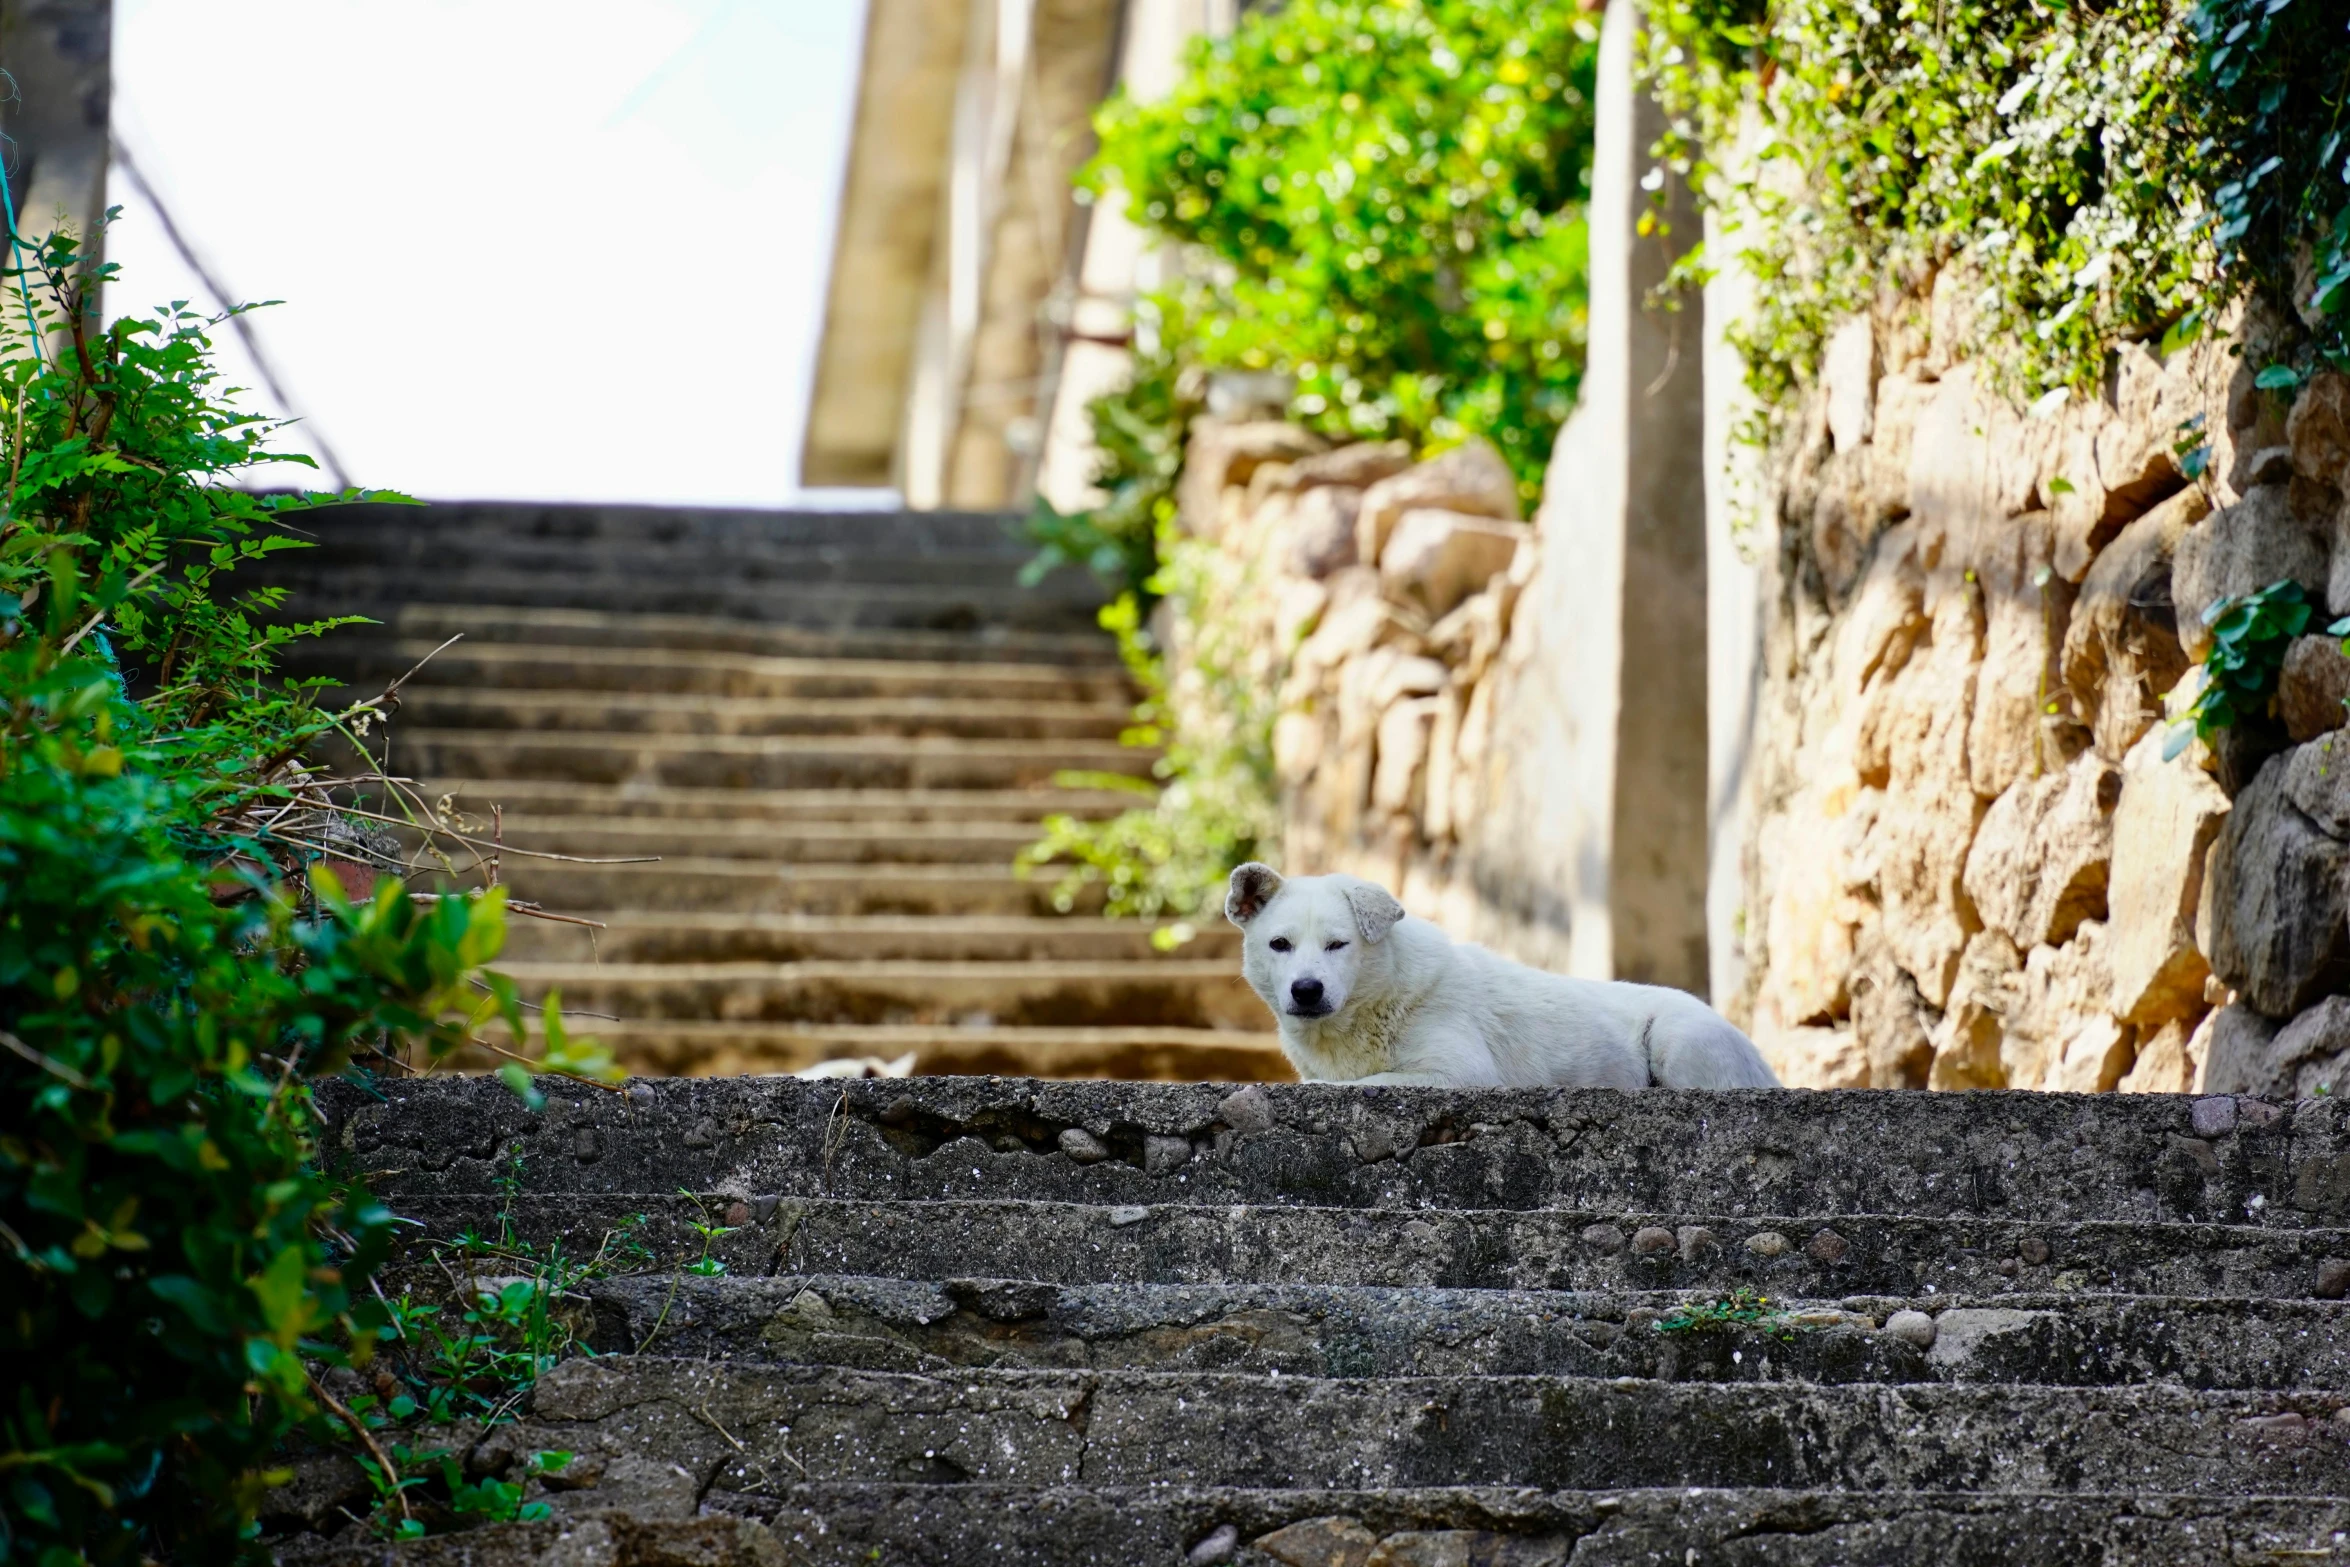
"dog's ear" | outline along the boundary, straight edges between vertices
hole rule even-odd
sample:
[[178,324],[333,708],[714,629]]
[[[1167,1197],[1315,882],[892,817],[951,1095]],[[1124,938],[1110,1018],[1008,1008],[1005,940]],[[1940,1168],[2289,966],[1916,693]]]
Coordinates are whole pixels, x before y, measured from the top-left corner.
[[1355,916],[1363,939],[1376,945],[1406,913],[1398,901],[1384,889],[1365,881],[1346,886],[1345,895]]
[[1244,927],[1260,913],[1283,886],[1283,878],[1269,866],[1254,861],[1237,866],[1230,875],[1225,910],[1227,917],[1233,924]]

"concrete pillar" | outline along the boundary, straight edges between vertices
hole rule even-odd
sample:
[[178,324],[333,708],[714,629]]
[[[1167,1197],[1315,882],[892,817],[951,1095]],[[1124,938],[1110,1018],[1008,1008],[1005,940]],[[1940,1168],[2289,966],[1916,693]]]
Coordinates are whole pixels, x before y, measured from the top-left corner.
[[105,211],[109,150],[112,0],[7,0],[0,4],[0,64],[16,85],[0,102],[0,131],[8,138],[1,150],[22,238],[35,241],[64,226],[85,239],[85,254],[96,260],[101,247],[90,239]]
[[1578,408],[1557,439],[1539,520],[1543,557],[1518,618],[1532,615],[1494,743],[1503,756],[1492,816],[1476,833],[1476,880],[1524,919],[1565,929],[1568,968],[1579,974],[1672,985],[1703,995],[1709,987],[1706,916],[1708,827],[1707,590],[1703,300],[1685,295],[1676,311],[1652,305],[1648,295],[1699,231],[1692,201],[1677,186],[1662,193],[1671,235],[1641,234],[1640,219],[1654,208],[1648,151],[1663,129],[1661,111],[1633,82],[1639,11],[1633,0],[1612,0],[1602,29],[1591,223],[1590,349]]

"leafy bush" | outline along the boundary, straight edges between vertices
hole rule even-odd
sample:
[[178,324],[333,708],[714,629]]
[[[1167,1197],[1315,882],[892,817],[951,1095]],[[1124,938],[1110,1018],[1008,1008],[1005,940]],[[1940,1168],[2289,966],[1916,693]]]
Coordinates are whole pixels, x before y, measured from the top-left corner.
[[1130,745],[1165,748],[1154,767],[1157,784],[1115,773],[1063,772],[1054,781],[1062,788],[1121,790],[1150,801],[1102,821],[1055,813],[1044,821],[1041,838],[1017,857],[1021,875],[1058,863],[1062,870],[1051,897],[1067,913],[1086,886],[1103,886],[1108,914],[1168,921],[1153,938],[1163,949],[1182,944],[1194,933],[1188,919],[1220,907],[1222,885],[1234,865],[1276,853],[1279,816],[1270,742],[1272,713],[1270,690],[1243,666],[1241,640],[1223,625],[1216,606],[1230,602],[1230,584],[1217,580],[1228,565],[1204,542],[1177,539],[1168,523],[1161,538],[1167,562],[1149,586],[1167,595],[1174,621],[1191,630],[1180,679],[1192,686],[1188,693],[1171,687],[1166,654],[1150,640],[1136,594],[1124,595],[1101,614],[1143,696],[1122,739]]
[[1178,88],[1148,105],[1117,97],[1099,115],[1101,151],[1087,175],[1095,192],[1122,191],[1137,222],[1192,249],[1195,261],[1168,293],[1188,347],[1208,366],[1281,370],[1297,377],[1296,416],[1341,436],[1492,437],[1532,492],[1578,386],[1587,324],[1586,232],[1597,22],[1576,8],[1524,0],[1297,0],[1249,14],[1230,37],[1196,42]]
[[2159,333],[2204,298],[2200,214],[2178,194],[2193,187],[2201,161],[2187,113],[2194,58],[2173,0],[2124,0],[2093,8],[2014,0],[1907,1],[1880,12],[1826,0],[1794,0],[1767,9],[1752,0],[1670,0],[1651,9],[1648,68],[1674,120],[1667,148],[1717,206],[1734,257],[1689,255],[1691,272],[1735,258],[1759,280],[1755,315],[1738,329],[1755,391],[1774,408],[1816,376],[1826,335],[1841,316],[1868,308],[1886,281],[1921,281],[1963,251],[1968,265],[1966,351],[1981,359],[2002,387],[2027,399],[2096,387],[2116,335]]
[[1026,527],[1041,549],[1022,574],[1030,585],[1058,566],[1085,565],[1115,593],[1141,596],[1146,614],[1155,597],[1149,586],[1158,569],[1157,537],[1175,518],[1175,494],[1190,420],[1198,411],[1198,398],[1187,390],[1179,358],[1161,330],[1152,347],[1137,351],[1125,385],[1088,403],[1087,412],[1099,458],[1093,480],[1105,497],[1096,507],[1064,514],[1039,497]]
[[[1647,70],[1674,118],[1664,153],[1695,176],[1720,217],[1731,255],[1689,254],[1684,276],[1736,259],[1760,281],[1755,315],[1738,329],[1751,385],[1774,417],[1816,376],[1827,332],[1889,281],[1916,284],[1957,260],[1966,266],[1957,348],[1982,362],[2000,389],[2027,401],[2097,392],[2115,340],[2160,338],[2167,352],[2205,331],[2248,289],[2289,314],[2304,275],[2320,356],[2350,357],[2350,129],[2337,113],[2350,63],[2350,34],[2325,0],[2123,0],[2091,7],[2032,0],[1911,0],[1880,11],[1826,0],[1666,0],[1652,8]],[[2263,384],[2291,386],[2289,370]]]
[[62,359],[0,361],[0,368],[0,1072],[0,1561],[215,1561],[236,1555],[275,1444],[319,1408],[307,1359],[366,1358],[387,1319],[364,1285],[383,1252],[392,1218],[364,1193],[330,1184],[310,1164],[316,1129],[304,1082],[363,1054],[388,1066],[407,1048],[437,1058],[495,1014],[521,1035],[512,989],[481,974],[503,937],[502,897],[413,899],[390,877],[354,904],[289,820],[328,831],[302,752],[322,734],[381,716],[381,701],[324,713],[313,689],[274,680],[274,652],[309,629],[267,625],[276,594],[229,595],[220,576],[238,563],[302,543],[278,523],[310,500],[256,495],[219,482],[263,459],[272,426],[234,408],[209,365],[208,322],[175,307],[96,330],[73,243],[50,240],[32,265],[44,315],[63,339]]

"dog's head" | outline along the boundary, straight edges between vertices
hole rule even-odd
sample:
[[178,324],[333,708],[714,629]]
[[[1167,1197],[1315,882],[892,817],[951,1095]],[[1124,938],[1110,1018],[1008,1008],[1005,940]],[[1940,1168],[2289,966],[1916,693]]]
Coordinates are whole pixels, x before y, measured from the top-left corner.
[[1244,978],[1276,1014],[1301,1019],[1324,1018],[1343,1009],[1360,990],[1368,969],[1381,967],[1382,944],[1405,910],[1386,890],[1355,877],[1339,875],[1285,879],[1268,866],[1251,862],[1234,870],[1229,881],[1225,914],[1244,931]]

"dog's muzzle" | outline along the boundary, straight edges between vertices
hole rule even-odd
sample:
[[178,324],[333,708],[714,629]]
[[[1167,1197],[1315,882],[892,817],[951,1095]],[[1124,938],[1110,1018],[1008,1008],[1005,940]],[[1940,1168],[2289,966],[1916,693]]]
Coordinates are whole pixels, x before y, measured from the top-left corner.
[[1291,1004],[1288,1010],[1291,1016],[1307,1018],[1325,1016],[1333,1010],[1326,997],[1325,988],[1321,981],[1312,979],[1298,979],[1290,985]]

